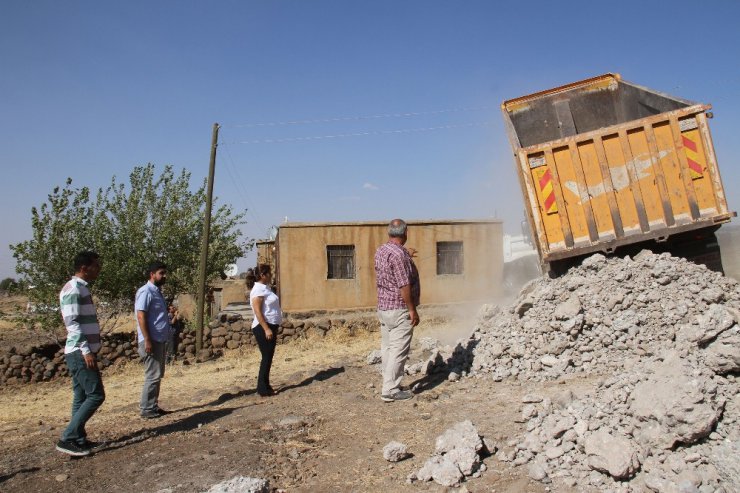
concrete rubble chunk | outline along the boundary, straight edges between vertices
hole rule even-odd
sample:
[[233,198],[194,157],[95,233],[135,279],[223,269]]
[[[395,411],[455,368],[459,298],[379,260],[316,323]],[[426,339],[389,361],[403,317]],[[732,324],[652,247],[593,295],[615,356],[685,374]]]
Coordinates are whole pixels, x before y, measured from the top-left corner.
[[740,330],[736,327],[731,331],[726,331],[721,334],[705,348],[705,364],[714,372],[718,374],[723,375],[730,373],[736,373],[740,371]]
[[390,462],[398,462],[407,458],[411,455],[408,451],[408,449],[406,445],[402,443],[394,441],[392,441],[384,446],[383,451],[383,455],[384,459]]
[[694,342],[700,345],[705,344],[713,339],[726,330],[733,326],[737,322],[731,312],[727,310],[722,306],[717,304],[713,304],[703,313],[699,314],[696,318],[697,330],[694,336]]
[[569,320],[575,318],[582,310],[582,306],[580,300],[577,295],[571,295],[568,299],[556,307],[553,315],[556,320]]
[[719,419],[724,408],[724,400],[716,397],[716,388],[708,378],[697,378],[690,365],[686,364],[677,354],[671,354],[665,361],[656,367],[655,372],[644,381],[636,385],[632,395],[633,400],[630,409],[639,420],[638,427],[645,431],[641,434],[642,442],[665,449],[673,448],[677,443],[692,444],[709,435]]
[[307,421],[305,418],[298,416],[292,415],[288,415],[280,420],[278,423],[278,427],[283,428],[301,428],[307,425]]
[[457,466],[465,476],[470,476],[477,470],[480,463],[480,459],[477,451],[471,448],[455,448],[443,456]]
[[418,480],[423,481],[428,481],[433,480],[439,484],[445,486],[450,487],[458,485],[463,479],[464,475],[456,465],[443,456],[435,456],[428,459],[422,467],[416,474]]
[[235,476],[235,477],[212,486],[206,493],[268,493],[270,490],[268,480],[242,476]]
[[496,448],[492,442],[485,443],[470,420],[466,420],[456,424],[437,438],[435,444],[435,453],[414,476],[419,480],[424,481],[432,480],[444,486],[455,486],[469,476],[479,476],[485,469],[485,465],[481,461],[481,455],[487,456],[495,452]]
[[371,351],[368,355],[366,359],[366,363],[369,365],[381,364],[382,360],[382,354],[381,350],[376,349],[376,350]]
[[547,473],[544,468],[540,464],[536,463],[532,463],[527,467],[528,475],[531,479],[536,481],[545,482],[549,479]]
[[443,454],[451,451],[456,448],[469,448],[476,452],[480,451],[483,446],[481,438],[472,422],[469,419],[456,424],[451,428],[447,430],[440,436],[436,439],[435,446],[435,450],[437,454]]
[[631,441],[625,437],[612,435],[607,430],[599,430],[586,437],[585,444],[585,450],[589,467],[600,472],[608,474],[616,479],[622,480],[631,478],[640,468],[640,462],[637,454],[637,450]]

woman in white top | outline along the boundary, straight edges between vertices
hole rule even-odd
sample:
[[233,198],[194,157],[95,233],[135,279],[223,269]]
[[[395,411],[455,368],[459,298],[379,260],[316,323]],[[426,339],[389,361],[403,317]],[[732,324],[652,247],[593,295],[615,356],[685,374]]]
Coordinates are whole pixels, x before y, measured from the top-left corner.
[[270,288],[272,277],[271,267],[266,264],[259,264],[254,272],[256,281],[250,292],[250,303],[255,316],[252,325],[252,331],[256,339],[262,356],[257,383],[257,393],[264,397],[270,396],[276,393],[270,384],[269,376],[276,345],[276,338],[279,326],[282,321],[282,314],[278,297]]

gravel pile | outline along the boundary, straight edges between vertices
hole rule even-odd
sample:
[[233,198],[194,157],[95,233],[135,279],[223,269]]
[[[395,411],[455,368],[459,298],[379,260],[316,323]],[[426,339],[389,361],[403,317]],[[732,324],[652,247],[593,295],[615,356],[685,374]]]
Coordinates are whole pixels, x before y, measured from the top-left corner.
[[526,424],[527,435],[512,441],[497,454],[498,459],[527,467],[532,478],[546,483],[556,479],[568,485],[610,491],[638,491],[714,493],[740,491],[740,401],[736,376],[740,370],[740,284],[681,258],[644,251],[633,258],[607,258],[597,253],[558,279],[539,279],[527,285],[509,310],[483,307],[475,333],[445,360],[452,372],[499,380],[539,381],[596,375],[600,380],[594,390],[581,396],[568,391],[554,399],[529,394],[523,399],[521,420]]

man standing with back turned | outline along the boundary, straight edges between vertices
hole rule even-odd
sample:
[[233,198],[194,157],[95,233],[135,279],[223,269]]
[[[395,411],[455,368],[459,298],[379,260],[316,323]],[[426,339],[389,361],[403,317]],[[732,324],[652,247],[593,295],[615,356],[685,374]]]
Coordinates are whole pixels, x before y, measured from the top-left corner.
[[381,397],[383,401],[390,402],[410,399],[414,396],[410,391],[402,390],[400,385],[409,351],[414,327],[419,324],[419,317],[416,310],[420,297],[420,285],[418,272],[409,252],[404,248],[407,238],[407,225],[402,219],[393,219],[388,226],[389,241],[377,249],[374,260],[378,298],[378,316],[381,327],[381,342],[383,381]]
[[84,456],[90,454],[93,444],[87,440],[85,428],[86,423],[105,400],[104,389],[100,373],[97,366],[96,354],[101,348],[100,328],[94,304],[87,284],[97,279],[101,269],[101,264],[97,253],[89,251],[78,253],[74,260],[74,277],[63,286],[59,296],[61,313],[67,330],[67,337],[64,351],[66,363],[72,379],[73,392],[72,417],[56,446],[57,450],[73,456]]
[[149,281],[137,291],[135,301],[135,310],[138,329],[138,353],[145,367],[145,378],[141,396],[140,411],[143,418],[157,418],[167,413],[158,406],[161,380],[164,376],[166,359],[166,345],[171,333],[171,329],[168,317],[167,303],[161,291],[161,286],[165,283],[167,274],[167,267],[163,262],[155,261],[148,266]]

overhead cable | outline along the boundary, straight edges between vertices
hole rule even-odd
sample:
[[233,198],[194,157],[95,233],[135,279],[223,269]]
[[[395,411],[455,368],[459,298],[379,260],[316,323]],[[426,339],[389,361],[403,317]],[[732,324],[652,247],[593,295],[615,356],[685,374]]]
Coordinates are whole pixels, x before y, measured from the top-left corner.
[[466,107],[428,111],[414,112],[389,113],[372,115],[339,117],[320,119],[314,119],[294,120],[271,122],[248,123],[228,125],[227,126],[235,128],[243,128],[264,127],[324,123],[329,123],[353,121],[358,121],[389,118],[399,118],[461,112],[488,110],[492,108],[488,106],[482,106],[480,107]]
[[462,124],[417,128],[372,131],[338,134],[300,137],[259,139],[243,141],[235,141],[230,143],[235,144],[264,144],[296,142],[329,139],[382,135],[399,134],[418,133],[432,131],[451,129],[476,127],[477,126],[486,126],[494,123],[490,121],[482,122]]

